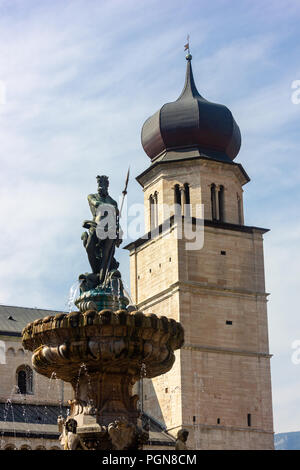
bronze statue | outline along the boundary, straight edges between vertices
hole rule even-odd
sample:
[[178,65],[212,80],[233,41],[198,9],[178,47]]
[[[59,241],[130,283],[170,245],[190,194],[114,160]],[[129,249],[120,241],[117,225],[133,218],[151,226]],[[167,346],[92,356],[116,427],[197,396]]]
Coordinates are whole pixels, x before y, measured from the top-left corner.
[[187,446],[186,444],[189,433],[190,432],[186,429],[180,429],[177,434],[176,442],[175,446],[175,450],[188,450]]
[[81,236],[82,241],[87,253],[89,262],[92,269],[91,273],[80,274],[79,279],[79,284],[80,294],[74,302],[78,309],[83,312],[87,309],[95,309],[99,311],[105,308],[119,309],[126,308],[129,302],[128,296],[125,293],[120,271],[118,270],[119,265],[114,256],[116,247],[119,247],[122,242],[122,233],[119,222],[125,197],[127,193],[127,187],[129,179],[129,171],[128,169],[121,206],[119,211],[117,202],[108,194],[109,181],[107,175],[96,176],[98,187],[97,193],[88,195],[88,201],[92,216],[91,220],[84,220],[83,227],[87,229]]
[[88,450],[77,434],[77,421],[72,418],[66,420],[61,416],[59,416],[57,421],[58,423],[59,430],[61,434],[59,439],[64,450]]
[[107,176],[104,175],[96,177],[98,185],[98,193],[88,195],[88,200],[93,219],[84,221],[83,227],[89,230],[83,233],[81,237],[88,256],[89,262],[92,269],[93,275],[81,275],[83,290],[88,290],[84,285],[86,283],[89,288],[105,284],[110,271],[118,269],[119,263],[114,259],[115,247],[119,246],[122,242],[119,223],[119,214],[117,202],[111,198],[108,192],[109,181]]

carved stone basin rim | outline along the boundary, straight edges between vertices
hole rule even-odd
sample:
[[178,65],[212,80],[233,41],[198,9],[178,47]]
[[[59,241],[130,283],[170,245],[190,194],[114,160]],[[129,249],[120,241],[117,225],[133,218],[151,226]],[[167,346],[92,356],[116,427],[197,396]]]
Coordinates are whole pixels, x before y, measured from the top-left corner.
[[166,372],[171,368],[175,360],[174,351],[182,346],[184,340],[183,327],[173,319],[148,313],[144,314],[139,311],[129,312],[125,310],[102,310],[98,312],[93,309],[82,313],[78,311],[54,316],[49,316],[35,321],[27,325],[22,332],[24,348],[34,352],[32,361],[35,368],[38,372],[49,377],[54,371],[60,379],[72,381],[77,374],[81,363],[85,364],[90,372],[126,374],[137,379],[140,373],[142,362],[146,365],[145,376],[151,378]]

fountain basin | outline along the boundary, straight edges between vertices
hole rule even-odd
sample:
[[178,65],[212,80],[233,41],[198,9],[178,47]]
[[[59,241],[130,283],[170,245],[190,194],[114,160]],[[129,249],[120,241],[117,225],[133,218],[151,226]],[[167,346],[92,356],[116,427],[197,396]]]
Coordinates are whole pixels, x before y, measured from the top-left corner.
[[105,310],[90,310],[83,312],[76,311],[69,314],[60,314],[35,321],[27,325],[22,332],[24,348],[33,351],[32,361],[35,371],[50,378],[54,371],[57,377],[72,384],[74,392],[74,399],[71,404],[70,417],[75,419],[78,425],[78,433],[89,448],[105,449],[114,448],[109,432],[112,436],[124,431],[124,435],[133,434],[132,442],[123,447],[137,446],[137,437],[136,426],[139,413],[137,407],[138,395],[132,395],[132,388],[135,382],[141,378],[141,370],[143,365],[143,377],[152,378],[170,371],[175,360],[174,351],[183,345],[184,335],[182,326],[173,319],[153,314],[144,314],[138,311],[129,312],[125,310]]

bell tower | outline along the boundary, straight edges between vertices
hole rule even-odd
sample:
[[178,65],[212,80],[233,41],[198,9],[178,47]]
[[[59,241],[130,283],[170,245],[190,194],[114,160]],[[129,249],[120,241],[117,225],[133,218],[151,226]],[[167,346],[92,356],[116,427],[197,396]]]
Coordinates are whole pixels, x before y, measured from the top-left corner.
[[179,99],[165,105],[145,122],[142,131],[142,145],[152,164],[137,179],[144,191],[145,223],[147,234],[126,247],[130,252],[131,292],[133,300],[141,311],[170,317],[181,323],[185,331],[185,342],[183,348],[176,352],[176,361],[170,372],[145,383],[143,401],[145,411],[165,426],[168,431],[175,436],[181,427],[189,430],[188,446],[192,449],[273,449],[273,428],[270,362],[265,284],[264,277],[263,236],[268,230],[244,224],[243,189],[249,178],[241,164],[234,162],[241,145],[240,130],[228,108],[208,101],[199,94],[194,81],[191,64],[192,56],[188,53],[185,85]]

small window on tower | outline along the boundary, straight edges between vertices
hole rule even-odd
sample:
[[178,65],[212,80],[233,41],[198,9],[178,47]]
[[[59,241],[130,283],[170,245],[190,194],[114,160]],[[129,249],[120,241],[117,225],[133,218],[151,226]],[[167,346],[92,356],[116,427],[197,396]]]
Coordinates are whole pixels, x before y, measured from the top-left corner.
[[234,323],[232,321],[228,320],[226,320],[226,325],[231,325]]
[[247,416],[247,422],[249,427],[251,427],[251,416],[250,412]]

